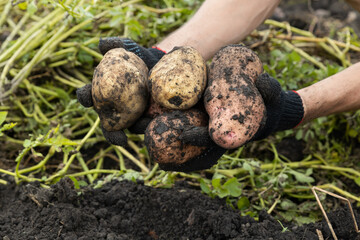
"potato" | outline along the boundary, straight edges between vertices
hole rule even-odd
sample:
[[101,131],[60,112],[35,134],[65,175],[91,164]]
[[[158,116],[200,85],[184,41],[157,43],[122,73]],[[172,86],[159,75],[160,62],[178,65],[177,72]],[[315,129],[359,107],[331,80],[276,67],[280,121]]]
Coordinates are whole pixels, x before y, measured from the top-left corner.
[[262,63],[256,54],[246,47],[239,45],[229,45],[216,53],[212,61],[209,72],[208,86],[204,94],[204,102],[206,110],[209,115],[209,133],[214,142],[220,146],[227,149],[232,149],[241,146],[251,139],[257,131],[265,119],[265,106],[262,98],[255,85],[256,78],[263,72]]
[[177,47],[167,54],[163,56],[157,64],[151,70],[149,78],[149,91],[157,104],[170,109],[176,109],[180,110],[188,109],[195,105],[200,99],[206,86],[206,65],[204,60],[198,51],[191,47],[186,46],[184,47]]
[[92,97],[94,108],[100,118],[103,128],[108,131],[116,131],[127,128],[133,124],[143,113],[146,107],[148,96],[147,85],[148,69],[144,62],[137,56],[133,53],[129,52],[122,48],[115,48],[107,52],[95,70],[92,82]]
[[179,138],[184,129],[195,126],[199,127],[207,126],[208,122],[208,118],[206,114],[194,109],[183,111],[174,111],[161,114],[152,120],[145,131],[145,143],[149,152],[151,159],[160,164],[171,164],[180,165],[203,153],[206,149],[206,147],[194,146],[182,143]]

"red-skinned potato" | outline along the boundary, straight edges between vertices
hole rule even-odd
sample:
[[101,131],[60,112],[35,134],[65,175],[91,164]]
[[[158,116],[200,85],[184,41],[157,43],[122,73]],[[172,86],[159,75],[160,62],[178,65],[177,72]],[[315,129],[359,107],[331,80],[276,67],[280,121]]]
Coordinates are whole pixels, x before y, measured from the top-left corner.
[[151,70],[149,78],[149,91],[157,104],[169,109],[180,110],[189,109],[199,101],[203,93],[206,86],[206,76],[207,74],[205,61],[197,50],[188,46],[177,47],[162,57],[156,65]]
[[192,109],[184,111],[174,111],[161,114],[152,120],[145,131],[145,143],[149,152],[151,159],[160,164],[169,164],[180,165],[202,154],[206,149],[206,147],[194,146],[182,143],[179,138],[183,131],[188,127],[195,127],[193,126],[202,127],[207,126],[208,122],[207,114],[195,109]]
[[232,149],[241,146],[250,140],[258,130],[265,118],[266,109],[262,98],[255,85],[256,78],[263,72],[262,64],[259,58],[252,50],[240,45],[229,45],[216,53],[212,61],[209,72],[208,86],[205,91],[204,98],[204,102],[206,110],[209,115],[209,133],[214,142],[221,147],[228,149]]
[[148,97],[147,84],[148,70],[144,62],[137,56],[133,53],[121,48],[116,48],[108,51],[95,70],[92,83],[92,97],[94,108],[100,118],[103,128],[108,131],[116,131],[130,127],[144,112],[147,104]]

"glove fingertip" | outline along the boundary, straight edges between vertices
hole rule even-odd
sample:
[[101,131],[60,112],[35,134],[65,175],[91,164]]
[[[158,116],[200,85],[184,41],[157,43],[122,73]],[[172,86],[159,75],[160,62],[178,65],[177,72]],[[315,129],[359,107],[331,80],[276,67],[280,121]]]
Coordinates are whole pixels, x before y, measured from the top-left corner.
[[77,89],[76,92],[77,98],[80,104],[85,107],[93,107],[92,94],[91,90],[92,86],[91,84],[86,84],[86,85],[82,87]]
[[275,101],[279,96],[282,90],[280,84],[277,80],[273,78],[267,73],[263,73],[258,76],[258,77],[255,82],[255,84],[263,99],[265,103],[266,104]]
[[159,164],[160,168],[166,171],[173,171],[186,172],[197,171],[211,168],[214,164],[215,165],[220,158],[226,151],[227,150],[216,145],[212,145],[214,146],[209,147],[200,154],[199,155],[180,165],[171,163],[163,164]]
[[127,137],[125,133],[121,130],[117,131],[108,131],[101,127],[103,134],[106,140],[111,144],[119,146],[126,146],[127,144]]
[[179,137],[180,140],[185,144],[187,144],[195,146],[208,146],[212,141],[209,135],[207,127],[192,127],[184,130]]
[[124,44],[123,43],[119,37],[108,37],[106,38],[100,38],[98,47],[102,55],[104,55],[110,50],[116,48],[124,48]]
[[151,121],[153,119],[144,117],[137,120],[135,124],[128,128],[131,133],[138,134],[144,134],[147,127]]

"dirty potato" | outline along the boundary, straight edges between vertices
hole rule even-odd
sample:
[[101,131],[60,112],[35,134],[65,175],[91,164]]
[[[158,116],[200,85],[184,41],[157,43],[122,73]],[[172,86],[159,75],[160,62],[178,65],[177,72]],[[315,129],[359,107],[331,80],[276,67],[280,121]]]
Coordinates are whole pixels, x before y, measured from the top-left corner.
[[208,122],[208,118],[206,114],[194,109],[183,111],[174,111],[162,114],[153,119],[148,126],[145,132],[145,143],[148,149],[151,159],[160,164],[171,164],[180,165],[203,153],[206,149],[206,147],[195,146],[182,143],[179,138],[182,132],[189,127],[195,127],[193,126],[202,127],[207,126]]
[[146,107],[148,97],[147,84],[148,69],[143,61],[133,53],[129,52],[122,48],[115,48],[107,52],[95,70],[92,82],[92,96],[94,107],[100,118],[103,128],[108,131],[115,131],[127,128],[133,124],[142,114]]
[[176,109],[180,110],[189,109],[198,102],[201,97],[206,86],[206,65],[204,60],[198,51],[191,47],[186,46],[184,47],[177,47],[167,54],[163,56],[157,64],[152,68],[149,79],[149,91],[156,102],[162,106],[171,109]]
[[259,58],[252,50],[240,45],[229,45],[216,53],[212,61],[209,72],[208,86],[204,94],[204,102],[206,110],[210,117],[209,124],[209,133],[214,142],[223,148],[230,149],[236,148],[244,144],[252,138],[257,131],[264,120],[265,112],[265,106],[262,98],[255,85],[256,78],[263,72],[262,64]]

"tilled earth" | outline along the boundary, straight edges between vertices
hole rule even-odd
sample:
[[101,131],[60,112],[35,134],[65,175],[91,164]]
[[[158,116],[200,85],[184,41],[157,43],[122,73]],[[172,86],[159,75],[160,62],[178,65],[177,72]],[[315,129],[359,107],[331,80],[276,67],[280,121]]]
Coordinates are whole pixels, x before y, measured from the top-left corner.
[[[65,179],[47,189],[42,188],[33,183],[20,186],[11,185],[5,186],[0,184],[0,235],[2,240],[59,239],[71,240],[76,239],[105,239],[109,240],[148,239],[269,239],[318,239],[316,229],[321,231],[325,239],[332,239],[327,223],[324,221],[299,227],[288,223],[281,223],[289,230],[285,231],[279,222],[264,212],[260,214],[259,222],[249,217],[241,217],[239,212],[227,206],[223,200],[210,198],[195,190],[190,188],[183,182],[177,184],[174,188],[168,189],[153,188],[146,186],[141,182],[121,181],[113,181],[98,189],[84,188],[81,192],[74,190],[72,180]],[[338,239],[360,239],[356,232],[349,211],[345,208],[328,214]]]

